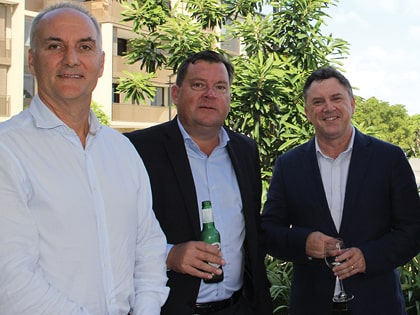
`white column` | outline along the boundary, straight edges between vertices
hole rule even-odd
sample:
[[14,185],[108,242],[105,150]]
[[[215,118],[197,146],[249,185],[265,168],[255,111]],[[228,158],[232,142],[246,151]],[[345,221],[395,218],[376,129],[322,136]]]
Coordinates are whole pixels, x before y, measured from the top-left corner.
[[11,18],[11,27],[6,31],[10,34],[6,34],[6,36],[11,38],[11,64],[7,76],[7,93],[10,97],[10,115],[12,116],[23,110],[24,72],[24,58],[25,36],[24,32],[25,28],[25,4],[23,0],[18,1],[9,1],[8,4],[14,9],[10,11],[12,13]]
[[96,102],[101,106],[103,111],[112,119],[112,102],[113,98],[112,89],[113,65],[113,47],[114,37],[113,26],[110,22],[101,24],[102,36],[102,42],[103,50],[105,53],[105,58],[104,71],[102,77],[98,81],[98,83],[93,93],[92,100]]

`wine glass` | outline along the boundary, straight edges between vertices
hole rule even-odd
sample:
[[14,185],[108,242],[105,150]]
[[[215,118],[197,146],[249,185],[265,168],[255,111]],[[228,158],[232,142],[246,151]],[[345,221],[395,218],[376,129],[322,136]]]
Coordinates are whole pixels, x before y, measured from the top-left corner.
[[[336,266],[341,264],[342,262],[336,261],[336,257],[342,253],[345,248],[345,246],[342,240],[338,238],[334,239],[331,239],[324,242],[324,258],[326,263],[328,267],[332,269]],[[338,282],[339,280],[340,292],[333,296],[332,300],[336,303],[341,303],[349,301],[353,299],[354,295],[346,293],[344,289],[342,280],[337,277]]]

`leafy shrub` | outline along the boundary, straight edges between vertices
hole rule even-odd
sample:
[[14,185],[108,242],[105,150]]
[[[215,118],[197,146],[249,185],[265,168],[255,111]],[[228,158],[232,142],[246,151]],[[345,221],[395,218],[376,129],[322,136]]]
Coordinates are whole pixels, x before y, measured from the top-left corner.
[[400,279],[405,300],[408,315],[416,315],[420,314],[420,254],[419,254],[405,265],[398,268],[400,275]]
[[92,101],[91,104],[91,108],[93,112],[94,112],[101,124],[108,126],[110,125],[110,119],[102,109],[102,106],[97,103],[98,102]]
[[288,314],[289,303],[290,297],[290,290],[292,271],[292,263],[279,260],[267,255],[265,261],[268,279],[271,283],[270,292],[274,306],[274,310],[273,314],[280,315],[284,315]]

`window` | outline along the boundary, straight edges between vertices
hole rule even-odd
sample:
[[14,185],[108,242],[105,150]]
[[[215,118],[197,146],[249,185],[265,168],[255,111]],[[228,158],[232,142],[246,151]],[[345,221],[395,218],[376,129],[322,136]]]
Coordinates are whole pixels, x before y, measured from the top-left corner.
[[35,92],[34,89],[34,77],[30,74],[26,74],[25,72],[24,77],[24,98],[31,98],[33,97]]
[[118,56],[122,56],[126,54],[127,50],[127,43],[128,43],[127,39],[119,38],[117,38],[117,54]]
[[157,87],[156,90],[155,97],[153,101],[151,103],[152,106],[164,106],[164,88],[162,87]]
[[118,84],[119,83],[113,83],[112,85],[113,101],[115,103],[120,103],[120,95],[117,90]]

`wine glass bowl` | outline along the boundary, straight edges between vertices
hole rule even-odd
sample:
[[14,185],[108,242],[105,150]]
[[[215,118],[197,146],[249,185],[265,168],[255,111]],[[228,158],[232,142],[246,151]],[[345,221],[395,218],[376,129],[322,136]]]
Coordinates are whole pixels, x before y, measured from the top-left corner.
[[332,269],[336,266],[341,264],[341,262],[337,261],[336,260],[336,259],[341,253],[344,248],[343,247],[343,243],[341,240],[337,239],[332,239],[334,240],[329,240],[324,242],[324,258],[327,265],[330,269]]
[[[324,259],[328,268],[332,269],[336,266],[340,265],[342,262],[337,261],[336,258],[342,254],[345,249],[345,245],[341,239],[335,238],[337,239],[330,239],[324,242]],[[340,287],[339,293],[334,295],[332,299],[334,303],[340,303],[347,302],[353,299],[354,295],[346,293],[344,289],[343,282],[337,276],[336,278],[339,283]]]

